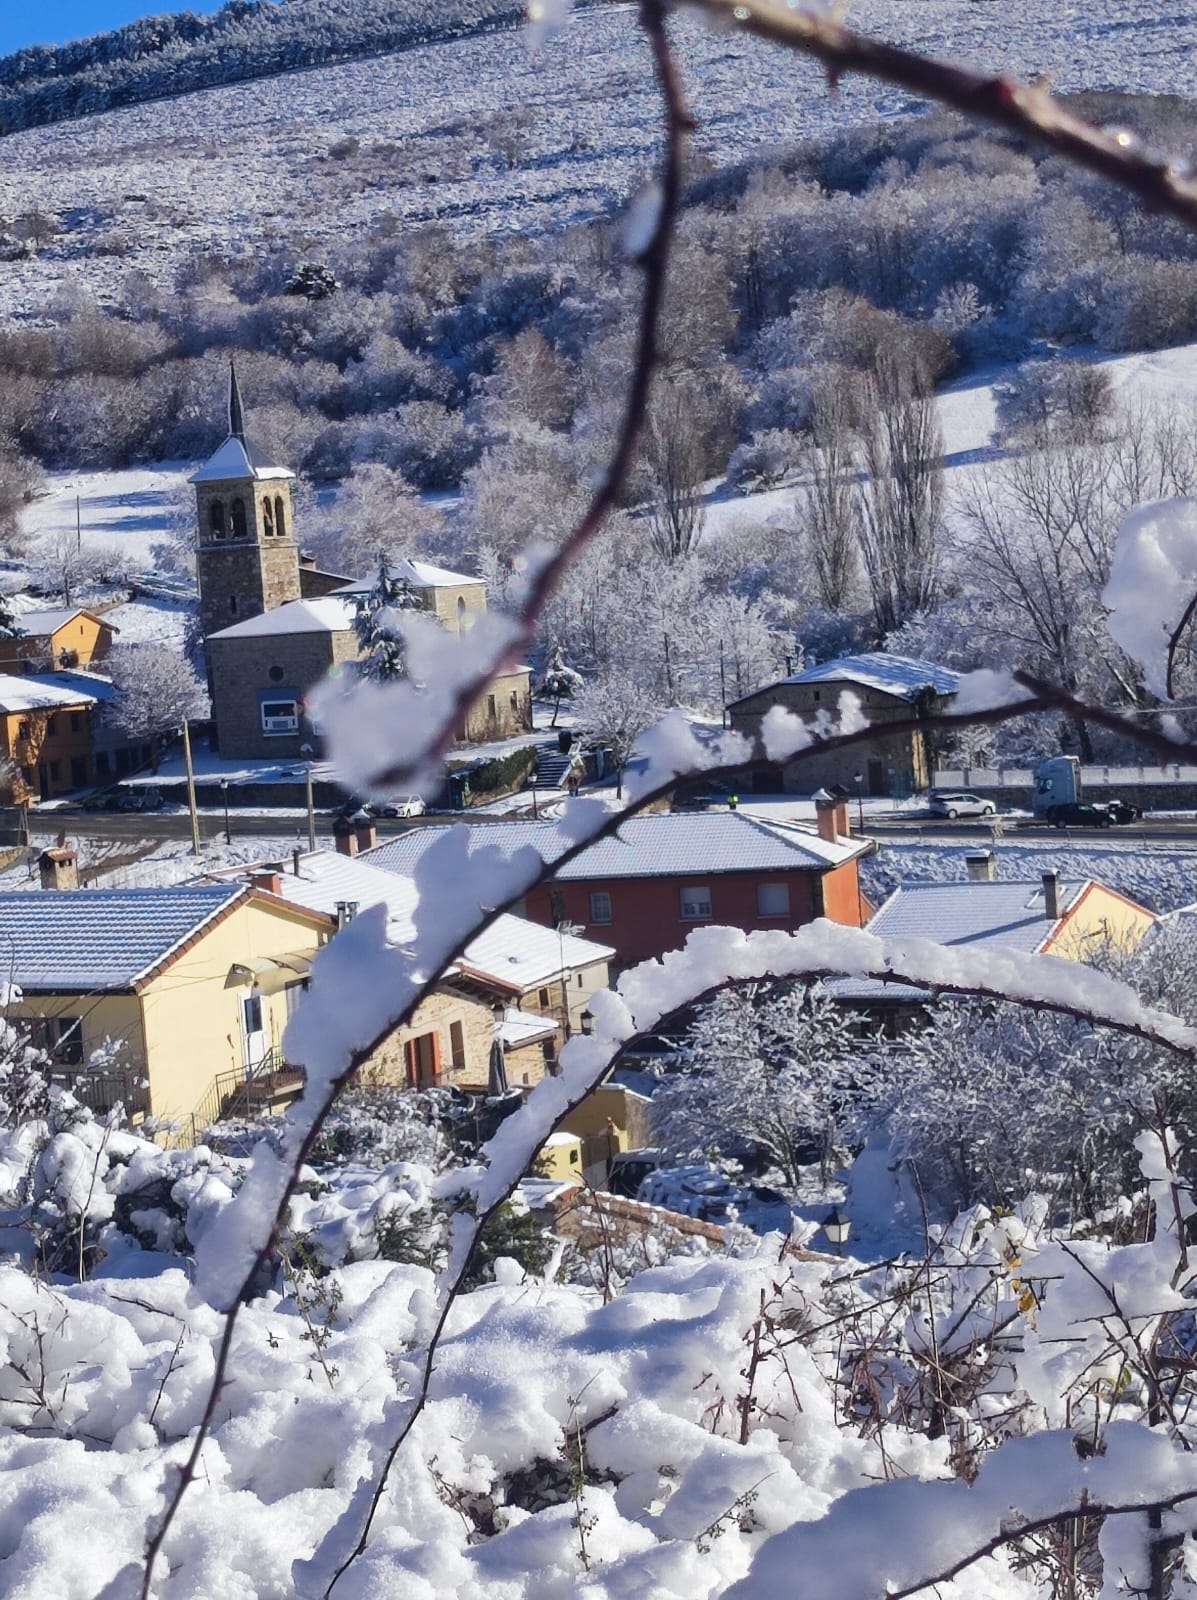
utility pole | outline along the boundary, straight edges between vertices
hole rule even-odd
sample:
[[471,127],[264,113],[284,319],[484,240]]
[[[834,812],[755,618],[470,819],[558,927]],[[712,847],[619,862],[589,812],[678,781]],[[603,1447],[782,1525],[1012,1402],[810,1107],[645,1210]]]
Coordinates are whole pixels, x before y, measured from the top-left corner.
[[81,510],[80,497],[76,494],[76,527],[77,553],[81,553]]
[[721,638],[719,646],[719,669],[721,693],[722,726],[727,727],[727,706],[724,651],[724,644]]
[[194,773],[188,719],[184,717],[182,727],[188,801],[191,827],[193,855],[198,858],[201,854],[201,845],[197,809]]
[[313,762],[314,750],[312,746],[306,743],[301,746],[300,753],[304,758],[305,774],[305,788],[308,846],[309,853],[314,853],[316,849],[316,838],[313,793]]
[[674,705],[675,701],[669,635],[663,634],[665,668],[667,681],[668,700],[670,705]]

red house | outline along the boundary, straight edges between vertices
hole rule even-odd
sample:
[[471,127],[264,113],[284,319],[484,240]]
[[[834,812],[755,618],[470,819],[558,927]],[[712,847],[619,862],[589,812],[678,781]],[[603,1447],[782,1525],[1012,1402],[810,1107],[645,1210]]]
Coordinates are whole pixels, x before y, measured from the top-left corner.
[[[870,841],[848,837],[847,810],[841,803],[819,807],[817,828],[758,820],[741,812],[682,813],[628,818],[615,834],[595,842],[527,896],[519,911],[531,920],[554,926],[566,923],[614,948],[616,971],[682,946],[692,929],[707,922],[749,930],[780,927],[792,931],[822,915],[845,925],[862,926],[872,911],[859,886],[858,859],[872,848]],[[532,843],[547,860],[565,851],[570,841],[554,824],[534,823],[452,824],[470,829],[470,852],[497,847],[511,853]],[[369,852],[370,862],[412,875],[421,856],[446,830],[422,826]]]

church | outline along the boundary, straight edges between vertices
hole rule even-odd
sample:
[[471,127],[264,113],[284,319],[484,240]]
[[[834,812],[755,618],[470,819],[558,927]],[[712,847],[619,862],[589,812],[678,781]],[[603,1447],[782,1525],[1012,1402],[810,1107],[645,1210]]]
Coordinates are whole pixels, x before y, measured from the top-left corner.
[[[196,493],[199,605],[219,754],[231,759],[290,759],[321,750],[320,734],[306,712],[308,692],[327,675],[353,672],[360,653],[353,625],[359,596],[373,587],[372,576],[353,581],[320,571],[300,553],[290,493],[295,474],[269,460],[247,437],[244,410],[234,369],[230,367],[229,436],[191,478]],[[393,575],[406,584],[419,604],[449,631],[463,635],[488,606],[483,581],[411,559],[392,564]],[[495,678],[470,708],[458,733],[462,743],[483,743],[532,729],[530,668],[516,662]]]

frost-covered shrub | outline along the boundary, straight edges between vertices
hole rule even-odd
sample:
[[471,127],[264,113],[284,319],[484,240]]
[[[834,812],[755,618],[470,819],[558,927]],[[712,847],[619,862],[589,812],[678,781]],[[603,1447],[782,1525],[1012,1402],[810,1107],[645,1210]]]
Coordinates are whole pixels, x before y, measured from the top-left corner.
[[743,493],[774,487],[795,467],[803,447],[801,441],[789,430],[774,428],[754,433],[748,441],[738,446],[732,453],[727,466],[727,485]]
[[1042,441],[1053,436],[1063,441],[1094,442],[1107,431],[1114,407],[1113,388],[1105,369],[1083,362],[1037,360],[1024,363],[1013,377],[995,386],[998,427],[1004,435]]
[[1151,349],[1186,342],[1197,328],[1197,264],[1132,255],[1109,264],[1102,284],[1100,305],[1093,328],[1098,341],[1113,351]]

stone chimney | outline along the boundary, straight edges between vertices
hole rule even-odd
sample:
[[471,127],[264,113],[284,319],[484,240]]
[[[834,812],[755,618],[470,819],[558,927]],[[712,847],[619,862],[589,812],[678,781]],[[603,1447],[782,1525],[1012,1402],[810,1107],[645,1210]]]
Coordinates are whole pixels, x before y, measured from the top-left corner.
[[832,844],[837,843],[838,836],[837,829],[840,819],[841,805],[831,793],[821,788],[812,796],[816,810],[816,827],[819,838]]
[[1059,875],[1056,870],[1042,873],[1042,881],[1045,909],[1045,915],[1050,922],[1058,921],[1061,915],[1061,904]]
[[377,829],[374,819],[363,813],[359,813],[352,819],[355,833],[357,851],[362,852],[372,849],[377,843]]
[[850,837],[852,829],[851,816],[851,794],[847,789],[837,784],[832,786],[829,792],[836,805],[835,826],[837,834],[844,838]]
[[337,901],[336,906],[336,920],[338,932],[348,926],[355,919],[361,902],[355,901]]
[[996,876],[996,859],[992,850],[968,854],[965,859],[968,879],[971,882],[993,882]]
[[340,853],[349,856],[355,856],[358,849],[358,839],[354,825],[347,817],[339,816],[333,821],[333,831],[336,850]]
[[281,868],[274,866],[255,871],[250,874],[250,886],[257,890],[275,895],[282,895],[282,879]]
[[41,887],[45,890],[65,891],[78,889],[79,885],[76,852],[68,846],[60,845],[42,852],[38,860]]

